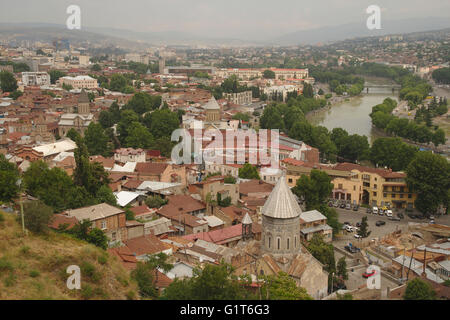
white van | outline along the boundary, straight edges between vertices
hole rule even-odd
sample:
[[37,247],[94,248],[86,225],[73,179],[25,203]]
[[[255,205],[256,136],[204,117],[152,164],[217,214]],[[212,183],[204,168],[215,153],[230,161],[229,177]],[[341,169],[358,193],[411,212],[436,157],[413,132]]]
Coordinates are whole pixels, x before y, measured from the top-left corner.
[[374,206],[372,209],[372,213],[374,214],[378,214],[379,211],[377,206]]
[[392,210],[388,209],[388,211],[387,209],[385,213],[387,217],[392,217],[393,215],[393,214]]

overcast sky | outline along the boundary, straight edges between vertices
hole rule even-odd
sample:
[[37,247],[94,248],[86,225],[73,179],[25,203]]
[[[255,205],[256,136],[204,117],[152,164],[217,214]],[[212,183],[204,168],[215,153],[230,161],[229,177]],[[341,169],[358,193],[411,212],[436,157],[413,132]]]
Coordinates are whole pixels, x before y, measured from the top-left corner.
[[300,30],[365,21],[369,15],[364,11],[369,5],[376,4],[382,8],[382,19],[393,20],[420,17],[450,17],[450,0],[322,0],[166,0],[34,0],[0,0],[0,22],[38,22],[64,24],[67,18],[66,9],[71,4],[80,5],[82,27],[109,27],[139,31],[181,31],[209,37],[224,37],[275,36]]

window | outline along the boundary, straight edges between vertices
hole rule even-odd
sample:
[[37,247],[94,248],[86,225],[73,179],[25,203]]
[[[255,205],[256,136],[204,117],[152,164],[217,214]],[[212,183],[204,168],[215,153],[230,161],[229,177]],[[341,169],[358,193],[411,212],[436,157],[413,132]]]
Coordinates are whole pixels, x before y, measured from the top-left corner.
[[297,246],[297,236],[295,236],[294,239],[294,245],[296,249]]
[[353,186],[353,190],[356,191],[356,186]]
[[287,248],[289,251],[290,245],[290,238],[287,238]]
[[386,198],[387,196],[387,194],[385,193],[383,193],[383,197]]
[[116,232],[113,232],[112,235],[112,240],[115,241],[116,239]]
[[343,189],[343,185],[342,184],[338,184],[338,189]]
[[271,248],[271,237],[269,237],[268,240],[268,247]]
[[408,198],[412,198],[412,194],[408,194]]
[[293,182],[291,177],[290,179],[289,177],[288,182],[291,183]]
[[281,242],[280,238],[277,238],[277,247],[279,251],[280,249],[280,242]]
[[102,230],[107,229],[106,221],[104,220],[102,221],[101,222],[101,228]]
[[373,192],[373,196],[377,196],[377,192]]
[[396,198],[396,194],[392,194],[392,198]]
[[405,196],[402,194],[400,194],[400,198],[403,198]]

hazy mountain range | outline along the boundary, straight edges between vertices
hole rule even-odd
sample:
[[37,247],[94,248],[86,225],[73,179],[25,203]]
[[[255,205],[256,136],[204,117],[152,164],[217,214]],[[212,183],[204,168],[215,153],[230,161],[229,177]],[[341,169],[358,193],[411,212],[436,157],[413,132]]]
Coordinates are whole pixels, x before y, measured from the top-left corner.
[[121,29],[107,28],[91,28],[87,27],[80,30],[68,30],[65,26],[53,24],[33,23],[0,23],[0,37],[5,38],[23,40],[52,41],[56,38],[66,38],[73,41],[84,41],[96,43],[107,43],[125,47],[135,46],[142,47],[150,44],[187,45],[227,45],[232,46],[255,45],[291,45],[324,43],[332,41],[337,41],[359,37],[376,36],[392,34],[401,34],[450,28],[450,20],[445,18],[428,17],[415,19],[393,20],[382,20],[380,30],[368,30],[365,20],[358,23],[352,23],[336,26],[331,26],[314,29],[303,30],[281,35],[275,38],[259,39],[246,38],[244,33],[241,39],[227,38],[213,38],[177,31],[155,32],[141,32]]

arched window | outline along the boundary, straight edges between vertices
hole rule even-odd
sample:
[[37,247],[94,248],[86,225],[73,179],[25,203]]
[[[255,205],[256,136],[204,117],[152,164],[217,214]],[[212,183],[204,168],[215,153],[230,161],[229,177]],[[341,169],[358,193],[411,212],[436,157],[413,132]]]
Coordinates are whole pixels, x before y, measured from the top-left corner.
[[271,248],[271,238],[269,235],[268,240],[268,247]]
[[294,239],[296,240],[294,240],[295,242],[295,249],[297,246],[297,237],[296,235]]
[[277,238],[277,247],[279,251],[280,249],[280,245],[281,241],[280,238]]
[[287,238],[287,248],[289,251],[290,245],[290,238]]

